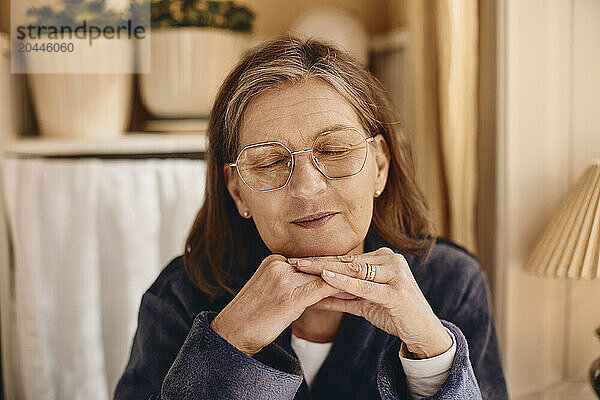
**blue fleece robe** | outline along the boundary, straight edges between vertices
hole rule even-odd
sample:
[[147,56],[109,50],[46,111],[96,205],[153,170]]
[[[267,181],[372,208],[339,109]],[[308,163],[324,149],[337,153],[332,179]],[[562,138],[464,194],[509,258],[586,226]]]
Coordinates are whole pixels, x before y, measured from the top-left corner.
[[[289,399],[301,400],[350,399],[407,399],[406,379],[399,358],[400,339],[377,328],[363,318],[345,313],[331,349],[315,378],[311,390],[307,386],[297,357],[291,346],[291,324],[286,328],[276,340],[251,357],[240,351],[211,329],[210,322],[231,300],[233,296],[225,295],[212,301],[189,280],[184,269],[182,257],[178,257],[167,266],[142,298],[136,332],[129,361],[114,394],[114,399],[250,399],[254,400]],[[439,237],[430,257],[425,264],[420,257],[404,254],[416,280],[433,310],[445,326],[453,332],[457,342],[456,354],[449,375],[438,391],[429,399],[504,399],[508,398],[485,279],[477,259],[462,248]],[[391,247],[371,233],[365,241],[365,253],[383,246]]]

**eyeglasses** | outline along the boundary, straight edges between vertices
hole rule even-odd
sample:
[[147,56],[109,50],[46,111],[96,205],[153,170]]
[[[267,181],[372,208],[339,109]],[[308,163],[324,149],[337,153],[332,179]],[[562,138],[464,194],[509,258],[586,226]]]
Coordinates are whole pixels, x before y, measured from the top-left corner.
[[294,168],[296,155],[302,153],[311,153],[311,160],[315,167],[328,179],[339,179],[352,176],[361,172],[366,162],[368,154],[368,143],[374,141],[374,136],[367,137],[357,129],[350,127],[344,127],[321,133],[315,140],[311,148],[293,152],[281,142],[275,141],[264,142],[245,146],[238,155],[235,162],[228,165],[231,167],[235,167],[241,179],[251,190],[259,192],[273,191],[285,187],[290,180]]

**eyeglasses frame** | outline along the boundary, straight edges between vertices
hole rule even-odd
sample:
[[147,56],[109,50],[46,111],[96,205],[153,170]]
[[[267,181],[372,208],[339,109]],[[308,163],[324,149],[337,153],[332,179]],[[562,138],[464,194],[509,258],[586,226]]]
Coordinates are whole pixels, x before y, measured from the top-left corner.
[[[241,149],[236,158],[235,162],[227,164],[232,168],[235,167],[239,177],[249,189],[255,192],[268,192],[283,189],[289,182],[294,171],[295,165],[295,155],[297,154],[311,152],[311,159],[313,164],[318,171],[329,180],[344,179],[359,174],[363,169],[369,154],[369,148],[368,144],[374,141],[375,137],[381,133],[367,137],[361,131],[356,128],[348,126],[342,128],[353,130],[363,137],[367,145],[367,152],[361,168],[355,173],[342,177],[335,178],[327,176],[320,168],[312,152],[313,151],[312,146],[308,149],[292,152],[286,145],[278,141],[270,141],[252,144],[246,146]],[[292,165],[286,182],[281,186],[273,189],[257,190],[251,187],[244,179],[237,167],[241,155],[246,149],[269,144],[278,144],[282,146],[291,154],[292,160]],[[313,145],[320,136],[330,133],[338,131],[339,129],[335,130],[321,132],[313,142]]]

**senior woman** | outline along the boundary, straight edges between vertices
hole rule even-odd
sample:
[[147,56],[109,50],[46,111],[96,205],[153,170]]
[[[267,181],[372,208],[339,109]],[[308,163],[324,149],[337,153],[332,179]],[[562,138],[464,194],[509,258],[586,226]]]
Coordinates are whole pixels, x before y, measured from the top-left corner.
[[436,237],[432,220],[415,182],[409,146],[379,83],[349,55],[321,42],[287,37],[270,41],[248,52],[224,81],[210,114],[206,198],[187,239],[184,255],[171,262],[142,297],[137,330],[128,364],[116,388],[115,399],[388,399],[421,398],[443,399],[508,398],[484,278],[477,260],[461,247]]

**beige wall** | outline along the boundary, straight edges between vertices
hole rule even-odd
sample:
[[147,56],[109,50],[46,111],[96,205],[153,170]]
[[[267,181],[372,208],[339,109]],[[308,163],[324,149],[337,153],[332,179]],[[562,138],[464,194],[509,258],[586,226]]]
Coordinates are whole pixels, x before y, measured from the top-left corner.
[[502,331],[505,368],[511,396],[516,396],[541,389],[564,379],[584,379],[592,360],[600,355],[600,346],[592,329],[600,325],[600,281],[570,281],[535,277],[523,271],[523,263],[554,212],[589,162],[600,156],[600,83],[600,48],[596,45],[600,33],[600,2],[593,0],[575,0],[568,2],[561,0],[499,1],[500,18],[499,81],[498,170],[499,174],[498,265],[504,267],[502,314]]
[[[600,37],[600,0],[575,0],[573,10],[573,65],[571,142],[570,167],[570,182],[573,183],[583,173],[589,162],[600,157],[600,47],[597,42]],[[569,312],[567,316],[567,359],[566,372],[568,377],[580,377],[586,374],[592,360],[600,356],[600,342],[593,334],[594,329],[600,325],[600,280],[592,281],[569,282],[567,290]]]
[[386,11],[388,15],[389,23],[389,29],[401,28],[409,26],[409,12],[408,8],[409,6],[408,2],[413,0],[386,0]]
[[0,31],[7,32],[9,32],[10,28],[10,0],[0,0]]
[[247,0],[243,2],[251,7],[256,13],[256,21],[255,32],[257,36],[261,37],[266,36],[266,37],[286,34],[296,18],[312,8],[330,6],[347,10],[348,12],[362,21],[371,35],[385,32],[388,28],[386,7],[389,0],[308,0],[296,1],[266,0]]

